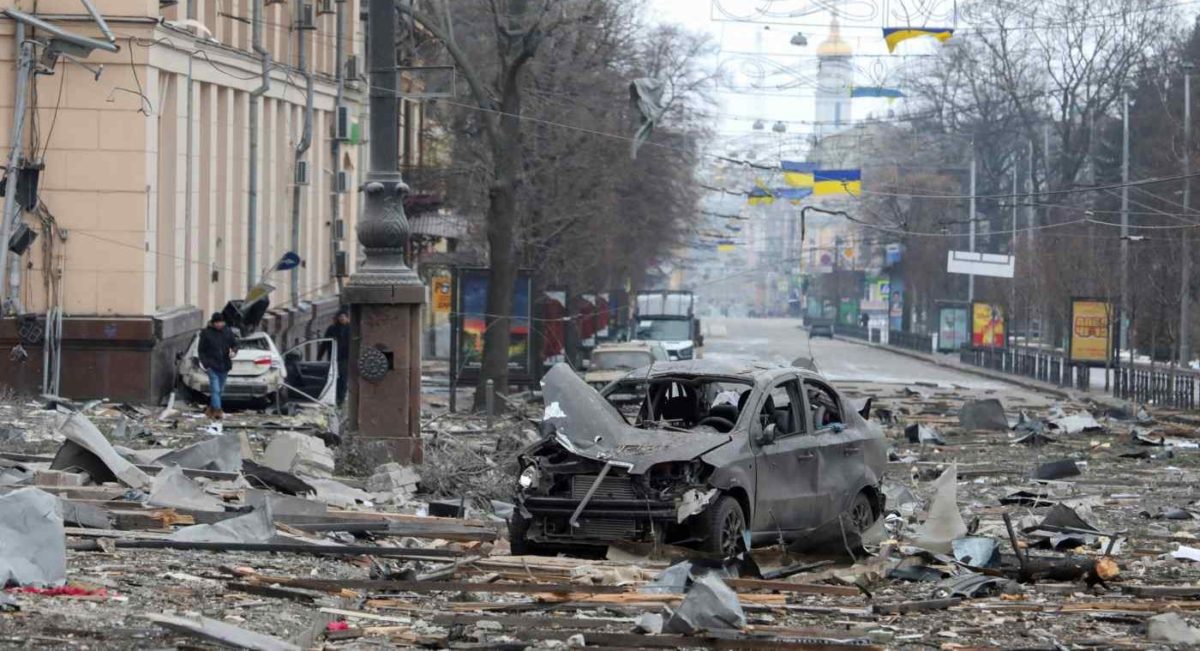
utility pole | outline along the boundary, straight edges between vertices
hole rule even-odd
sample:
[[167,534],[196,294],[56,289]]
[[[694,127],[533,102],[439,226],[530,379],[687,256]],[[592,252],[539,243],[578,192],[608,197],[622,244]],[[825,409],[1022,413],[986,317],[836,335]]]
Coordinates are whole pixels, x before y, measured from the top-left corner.
[[[976,168],[976,153],[974,140],[972,138],[971,145],[970,180],[969,237],[969,251],[974,252],[976,248],[976,178],[977,173]],[[975,294],[975,278],[973,274],[968,275],[968,303],[973,302]]]
[[[35,54],[33,43],[27,40],[25,22],[15,21],[14,43],[18,58],[16,75],[13,119],[7,163],[6,182],[7,187],[0,224],[0,277],[9,272],[9,285],[6,293],[5,312],[20,313],[19,281],[20,277],[19,257],[14,254],[9,258],[8,242],[13,230],[19,222],[22,208],[16,203],[17,189],[23,163],[23,146],[29,84],[33,75]],[[64,76],[66,71],[60,71]]]
[[408,190],[399,170],[399,106],[397,52],[398,16],[395,0],[369,0],[368,10],[369,120],[370,166],[364,186],[365,210],[356,230],[365,258],[345,287],[344,297],[352,306],[349,394],[350,427],[362,443],[377,444],[379,449],[368,452],[373,458],[419,464],[421,457],[420,437],[420,310],[426,291],[418,275],[406,264],[404,255],[410,229],[404,213],[403,199]]
[[[1121,206],[1120,253],[1121,274],[1120,278],[1121,306],[1118,323],[1121,327],[1121,333],[1127,335],[1124,323],[1130,316],[1129,275],[1129,200],[1128,194],[1130,145],[1129,140],[1129,102],[1127,92],[1122,94],[1122,164],[1121,168],[1122,180]],[[1132,351],[1132,341],[1127,345]]]
[[[1180,299],[1180,320],[1178,362],[1181,367],[1186,367],[1190,361],[1190,322],[1191,300],[1190,288],[1191,274],[1191,256],[1188,230],[1181,230],[1181,257],[1180,270],[1181,276]],[[1183,166],[1184,182],[1182,200],[1184,216],[1186,220],[1190,213],[1190,199],[1191,171],[1190,156],[1192,144],[1191,133],[1191,97],[1190,88],[1191,72],[1194,66],[1189,63],[1184,63],[1184,104],[1183,135],[1184,141]]]

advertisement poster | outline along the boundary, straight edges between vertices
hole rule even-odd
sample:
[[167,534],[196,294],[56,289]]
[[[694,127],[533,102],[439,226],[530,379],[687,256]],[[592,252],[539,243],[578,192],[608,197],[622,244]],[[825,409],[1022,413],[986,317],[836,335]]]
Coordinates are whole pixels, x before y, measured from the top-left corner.
[[441,314],[448,314],[452,308],[452,286],[451,277],[444,275],[434,276],[431,282],[431,287],[433,298],[433,308],[436,313]]
[[[486,311],[488,283],[488,271],[484,269],[459,269],[458,274],[458,314],[457,360],[452,360],[461,371],[460,378],[467,378],[478,372],[481,366],[484,334],[487,327]],[[518,273],[513,292],[510,326],[509,367],[510,373],[527,374],[532,370],[530,365],[531,277],[526,273]]]
[[596,337],[601,340],[607,340],[610,336],[610,329],[611,309],[608,293],[601,293],[596,296],[596,316],[597,320],[596,329]]
[[547,368],[557,363],[565,361],[565,351],[567,307],[566,309],[567,293],[563,290],[547,290],[543,292],[542,316],[542,355],[543,367]]
[[1113,306],[1106,301],[1093,299],[1074,298],[1071,305],[1071,326],[1069,356],[1071,362],[1103,365],[1108,362],[1113,346],[1109,315],[1113,313]]
[[596,296],[592,294],[583,294],[578,297],[576,305],[576,316],[580,339],[580,345],[585,348],[594,348],[596,344],[597,321],[596,308]]
[[1002,307],[998,305],[985,303],[974,303],[972,307],[972,326],[971,333],[973,346],[988,348],[1003,348],[1006,344],[1005,322]]
[[938,352],[951,352],[956,351],[970,344],[970,334],[968,310],[966,306],[940,306],[939,310],[938,331]]

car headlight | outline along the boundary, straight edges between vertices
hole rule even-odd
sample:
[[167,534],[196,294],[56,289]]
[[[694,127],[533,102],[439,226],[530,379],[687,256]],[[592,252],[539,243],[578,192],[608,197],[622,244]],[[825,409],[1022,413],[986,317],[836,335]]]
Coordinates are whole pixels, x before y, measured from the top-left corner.
[[529,465],[519,476],[518,483],[521,487],[527,489],[537,484],[539,473],[537,467],[533,465]]
[[693,355],[693,348],[689,346],[690,347],[679,349],[677,352],[678,359],[683,360],[688,360],[692,359]]

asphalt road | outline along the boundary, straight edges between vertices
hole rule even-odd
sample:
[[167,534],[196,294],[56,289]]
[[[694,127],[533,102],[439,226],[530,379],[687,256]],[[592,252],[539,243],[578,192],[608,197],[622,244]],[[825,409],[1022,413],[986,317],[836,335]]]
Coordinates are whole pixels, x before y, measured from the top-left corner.
[[934,383],[943,388],[963,388],[975,391],[1032,398],[1035,393],[1010,384],[940,366],[914,358],[861,344],[818,337],[811,340],[799,320],[782,319],[715,318],[705,319],[705,358],[742,360],[755,359],[789,364],[798,357],[808,357],[814,360],[819,371],[832,382],[843,385],[860,383],[883,384],[897,384]]

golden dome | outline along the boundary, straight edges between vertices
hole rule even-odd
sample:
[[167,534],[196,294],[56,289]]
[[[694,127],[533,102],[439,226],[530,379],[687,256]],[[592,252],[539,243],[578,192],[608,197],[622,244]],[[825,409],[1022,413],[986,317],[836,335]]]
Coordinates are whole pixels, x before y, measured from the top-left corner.
[[840,27],[835,14],[832,20],[829,35],[817,48],[817,53],[818,57],[848,57],[852,55],[852,49],[848,42],[842,39],[840,33]]

